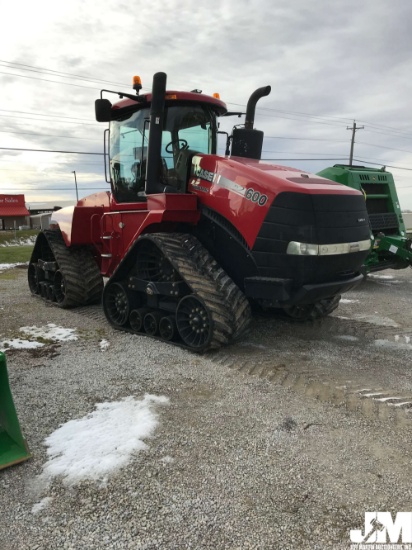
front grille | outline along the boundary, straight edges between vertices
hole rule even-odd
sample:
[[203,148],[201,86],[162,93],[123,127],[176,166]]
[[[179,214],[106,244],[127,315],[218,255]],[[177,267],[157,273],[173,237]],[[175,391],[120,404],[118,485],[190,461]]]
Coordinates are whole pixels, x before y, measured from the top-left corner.
[[299,284],[323,282],[348,276],[358,271],[366,254],[362,252],[348,255],[339,255],[326,257],[292,256],[286,254],[287,244],[292,241],[320,244],[363,241],[370,238],[370,229],[363,195],[321,195],[285,192],[278,195],[269,210],[253,247],[252,254],[258,267],[260,276],[290,278]]

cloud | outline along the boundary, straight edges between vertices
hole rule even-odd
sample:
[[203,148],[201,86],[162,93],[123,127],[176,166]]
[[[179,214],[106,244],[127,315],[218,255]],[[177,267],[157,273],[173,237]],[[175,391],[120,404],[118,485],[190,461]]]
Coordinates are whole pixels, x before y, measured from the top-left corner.
[[[22,75],[0,74],[4,108],[15,112],[0,118],[3,130],[44,134],[40,136],[19,136],[0,132],[0,147],[22,142],[32,148],[55,148],[71,150],[102,151],[104,125],[95,124],[94,103],[101,87],[129,91],[132,74],[141,74],[145,90],[150,89],[153,74],[159,70],[167,72],[169,89],[200,89],[209,94],[218,91],[231,108],[243,109],[251,92],[262,85],[272,85],[272,94],[258,103],[256,123],[267,135],[264,147],[272,156],[283,150],[282,155],[325,158],[348,155],[351,133],[345,128],[355,119],[366,128],[356,134],[355,156],[373,162],[412,167],[412,156],[403,151],[412,149],[409,131],[410,87],[412,36],[409,29],[412,5],[399,1],[369,0],[330,4],[329,0],[312,3],[284,0],[270,3],[265,0],[214,0],[194,6],[189,0],[163,2],[138,0],[131,9],[126,1],[104,0],[97,5],[77,0],[65,4],[44,0],[35,3],[11,4],[8,8],[8,21],[19,20],[18,36],[13,25],[5,25],[0,38],[3,60],[89,77],[92,82],[76,78],[63,78],[54,73],[32,72],[0,63],[0,71]],[[103,179],[103,164],[97,169],[96,158],[72,159],[50,158],[51,168],[75,169],[86,178],[86,174]],[[325,161],[297,161],[298,167],[312,171],[326,167]],[[12,118],[22,111],[59,114],[42,121],[38,117]],[[411,196],[405,193],[403,206],[412,208]],[[274,140],[273,136],[300,138],[296,140]],[[4,155],[0,151],[0,177],[2,173]],[[23,179],[12,179],[20,186],[27,180]],[[38,164],[44,166],[45,160],[38,157]],[[240,120],[224,123],[229,127]],[[381,149],[366,144],[392,148]]]

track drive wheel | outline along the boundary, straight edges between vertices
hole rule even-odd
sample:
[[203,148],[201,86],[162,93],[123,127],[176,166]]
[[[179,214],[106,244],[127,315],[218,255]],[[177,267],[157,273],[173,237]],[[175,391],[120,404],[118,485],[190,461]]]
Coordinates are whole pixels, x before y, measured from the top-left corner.
[[187,295],[181,299],[177,307],[176,314],[176,322],[178,331],[184,343],[190,348],[194,350],[199,351],[208,345],[213,335],[213,322],[207,308],[201,299],[194,295]]
[[128,322],[130,306],[127,291],[121,283],[108,283],[103,294],[103,306],[105,314],[111,324],[117,327],[123,326]]

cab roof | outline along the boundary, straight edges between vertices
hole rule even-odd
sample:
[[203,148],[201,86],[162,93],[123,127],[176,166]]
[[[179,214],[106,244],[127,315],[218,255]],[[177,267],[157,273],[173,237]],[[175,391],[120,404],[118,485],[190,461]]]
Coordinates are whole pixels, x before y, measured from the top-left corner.
[[[219,99],[197,92],[189,92],[175,91],[166,91],[165,98],[165,102],[166,106],[171,106],[176,102],[188,104],[189,103],[199,104],[210,107],[212,109],[220,116],[227,113],[227,107],[225,103]],[[128,108],[138,106],[141,108],[145,108],[151,105],[152,93],[137,95],[135,100],[127,98],[123,99],[112,106],[113,110]]]

